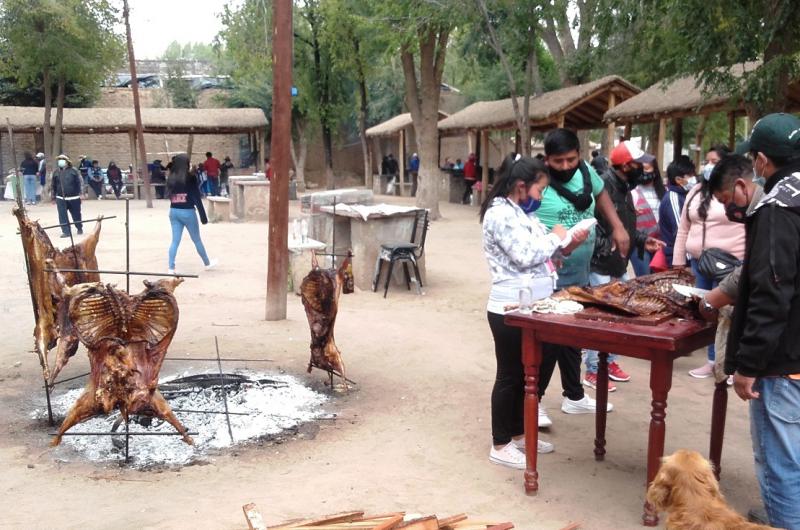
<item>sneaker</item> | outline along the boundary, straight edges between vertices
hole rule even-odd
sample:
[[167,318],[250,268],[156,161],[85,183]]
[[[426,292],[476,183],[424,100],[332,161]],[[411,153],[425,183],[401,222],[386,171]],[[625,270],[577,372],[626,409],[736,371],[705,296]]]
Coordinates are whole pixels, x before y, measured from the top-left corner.
[[60,237],[63,238],[69,238],[70,236],[70,234],[66,233],[68,234],[61,234]]
[[[584,397],[580,400],[575,401],[565,397],[562,402],[561,410],[565,413],[570,414],[591,414],[596,413],[596,406],[597,408],[596,400],[584,394]],[[611,412],[613,410],[613,406],[611,403],[607,403],[607,412]]]
[[[554,451],[554,446],[552,443],[544,441],[545,440],[538,439],[537,452],[540,454],[546,454],[550,453]],[[512,440],[511,444],[512,443],[516,449],[520,451],[524,454],[526,448],[525,441],[524,437],[517,440]]]
[[220,262],[216,259],[210,259],[210,260],[209,264],[205,266],[205,270],[211,270],[215,268],[218,264]]
[[702,379],[710,377],[713,375],[713,370],[714,362],[706,362],[703,366],[689,371],[689,375],[692,377]]
[[526,455],[518,450],[513,443],[509,443],[498,450],[491,446],[489,460],[493,463],[513,468],[522,470],[526,469]]
[[544,406],[540,404],[538,408],[538,428],[546,428],[552,426],[552,421],[548,415],[546,410]]
[[80,230],[77,230],[77,235],[83,235],[83,233],[84,233],[82,229],[78,229]]
[[[597,374],[595,373],[586,372],[586,373],[582,381],[582,384],[590,388],[595,389],[597,388]],[[611,380],[610,378],[608,381],[608,392],[614,392],[617,388]]]
[[609,379],[619,382],[627,382],[631,380],[630,375],[623,370],[621,368],[616,362],[609,362],[608,365],[608,371]]
[[177,274],[176,273],[175,269],[168,269],[167,273],[171,275]]

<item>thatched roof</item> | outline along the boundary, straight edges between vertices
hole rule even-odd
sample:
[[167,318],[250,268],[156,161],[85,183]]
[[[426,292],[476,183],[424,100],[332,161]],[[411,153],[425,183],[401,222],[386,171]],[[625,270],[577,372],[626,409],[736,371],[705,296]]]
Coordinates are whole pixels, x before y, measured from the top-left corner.
[[[214,109],[141,108],[141,114],[145,132],[154,133],[210,134],[243,132],[265,127],[267,120],[262,110],[257,108]],[[124,133],[135,128],[134,108],[64,108],[63,130],[68,133]],[[0,107],[0,125],[5,129],[9,118],[12,128],[17,132],[33,132],[42,129],[45,109],[38,107]],[[55,125],[55,108],[51,116],[51,126]]]
[[[396,116],[388,120],[367,129],[366,132],[367,137],[374,137],[391,136],[397,134],[400,130],[412,125],[413,121],[410,113],[405,113]],[[439,117],[440,120],[448,117],[448,114],[442,111],[438,111]]]
[[[734,102],[728,95],[704,94],[702,85],[698,86],[697,76],[687,76],[676,80],[665,86],[658,83],[610,110],[605,114],[605,120],[629,123],[653,122],[666,117],[676,118],[722,111],[732,111],[738,114],[745,114],[742,102]],[[740,76],[745,72],[755,70],[759,65],[758,61],[733,66],[731,71],[733,75]],[[791,107],[800,107],[800,82],[795,82],[790,91]]]
[[[532,128],[544,129],[554,127],[559,121],[559,117],[563,115],[565,126],[576,129],[587,129],[603,127],[603,115],[608,110],[609,94],[613,92],[617,103],[631,97],[640,92],[638,88],[618,76],[608,76],[591,82],[552,91],[530,98],[529,119]],[[468,130],[489,129],[515,129],[517,126],[511,98],[501,100],[477,102],[454,114],[439,123],[439,129],[444,134],[457,134]],[[517,98],[522,109],[523,98]]]

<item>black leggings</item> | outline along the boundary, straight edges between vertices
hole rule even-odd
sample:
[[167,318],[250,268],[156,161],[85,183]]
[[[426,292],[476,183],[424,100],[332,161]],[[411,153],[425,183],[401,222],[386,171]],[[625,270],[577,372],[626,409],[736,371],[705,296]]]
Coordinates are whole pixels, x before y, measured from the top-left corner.
[[[506,445],[514,437],[524,434],[524,372],[521,356],[521,328],[505,325],[503,315],[487,312],[487,316],[495,344],[497,371],[491,397],[492,433],[494,445]],[[583,390],[580,380],[580,351],[573,348],[543,343],[539,382],[539,399],[543,397],[557,363],[560,369],[563,395],[572,400],[581,400],[584,396]]]
[[478,181],[472,180],[466,180],[464,181],[465,185],[465,190],[464,194],[462,198],[462,204],[469,204],[470,194],[471,196],[473,185]]

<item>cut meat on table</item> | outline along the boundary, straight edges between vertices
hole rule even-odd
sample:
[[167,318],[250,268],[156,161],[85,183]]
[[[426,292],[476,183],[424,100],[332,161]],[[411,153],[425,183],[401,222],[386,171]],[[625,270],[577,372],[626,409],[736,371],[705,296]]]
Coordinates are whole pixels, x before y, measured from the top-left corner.
[[[75,269],[98,270],[95,252],[100,236],[101,222],[97,222],[93,231],[75,246],[61,250],[54,247],[46,232],[37,221],[30,221],[24,210],[14,207],[12,211],[18,220],[23,247],[28,264],[34,313],[36,324],[34,329],[35,347],[39,355],[46,380],[52,382],[61,369],[76,352],[78,344],[75,342],[60,348],[55,367],[51,369],[48,357],[49,350],[55,347],[59,333],[58,326],[58,310],[61,290],[53,273],[45,271],[53,265],[62,269]],[[68,287],[81,282],[100,282],[99,273],[70,273],[63,273],[63,281]],[[51,265],[47,265],[47,260],[52,260]]]
[[643,276],[625,282],[616,280],[604,285],[593,287],[569,287],[553,295],[553,299],[569,300],[610,309],[634,316],[642,316],[668,313],[684,318],[697,318],[697,303],[692,298],[683,296],[672,288],[672,284],[695,286],[695,277],[686,270],[679,269]]
[[311,357],[308,368],[309,372],[315,367],[344,378],[346,387],[345,369],[340,352],[334,341],[334,328],[338,307],[338,300],[343,289],[346,295],[353,292],[353,278],[351,262],[351,258],[349,254],[337,270],[331,269],[323,269],[318,266],[316,255],[312,259],[312,269],[302,282],[301,287],[301,297],[309,323],[311,335]]
[[183,280],[179,278],[169,278],[153,283],[145,281],[145,290],[136,295],[130,295],[111,286],[98,283],[85,283],[70,287],[62,286],[62,294],[71,326],[70,333],[87,347],[90,361],[90,377],[85,389],[67,415],[51,445],[58,445],[63,434],[74,425],[100,414],[108,414],[117,408],[125,419],[134,414],[154,416],[170,423],[181,433],[186,444],[194,444],[186,429],[179,421],[157,388],[160,369],[177,327],[179,312],[173,291]]

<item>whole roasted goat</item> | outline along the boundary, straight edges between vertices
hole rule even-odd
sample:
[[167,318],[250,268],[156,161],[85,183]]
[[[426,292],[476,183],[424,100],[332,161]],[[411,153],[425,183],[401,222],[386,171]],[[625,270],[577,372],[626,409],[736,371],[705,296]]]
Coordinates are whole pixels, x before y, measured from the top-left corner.
[[672,284],[695,286],[695,277],[683,268],[639,277],[628,281],[615,281],[596,287],[569,287],[554,295],[554,299],[571,300],[590,305],[607,308],[632,316],[641,316],[661,314],[671,314],[684,318],[697,318],[697,303],[690,298],[682,295],[673,289]]
[[338,309],[338,300],[341,292],[348,294],[354,292],[354,282],[350,255],[345,259],[337,270],[320,268],[315,254],[312,258],[312,269],[302,282],[301,287],[301,297],[309,323],[311,334],[311,357],[308,367],[309,372],[315,367],[337,375],[344,379],[346,384],[345,369],[340,352],[334,341],[333,331]]
[[[98,269],[95,253],[101,230],[101,222],[96,223],[93,232],[87,235],[80,243],[62,250],[56,248],[38,221],[30,221],[24,210],[14,207],[13,214],[17,217],[30,276],[33,306],[36,325],[34,329],[35,346],[40,358],[46,381],[52,382],[60,371],[77,349],[77,341],[71,348],[60,348],[56,361],[55,367],[51,369],[49,359],[49,350],[56,346],[58,334],[58,308],[61,298],[61,290],[54,273],[46,272],[49,267],[46,263],[49,259],[54,266],[63,269],[79,269],[94,270]],[[69,272],[63,274],[62,282],[69,286],[84,282],[100,282],[99,273],[77,273]]]
[[161,366],[177,327],[179,312],[173,291],[183,280],[179,278],[171,278],[152,283],[144,280],[145,290],[136,295],[130,295],[111,286],[99,283],[84,283],[70,287],[63,284],[61,292],[66,310],[62,317],[68,319],[68,325],[62,326],[60,339],[67,344],[78,340],[86,346],[90,362],[90,376],[84,392],[69,411],[52,443],[58,445],[63,434],[74,425],[100,414],[107,414],[118,408],[126,421],[131,414],[155,416],[168,422],[178,430],[187,444],[194,444],[187,431],[176,417],[158,389],[158,378]]

